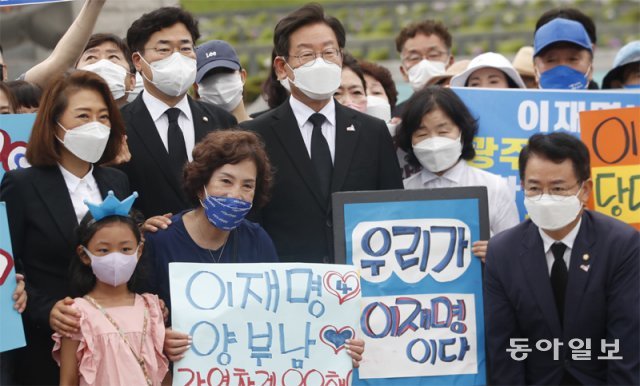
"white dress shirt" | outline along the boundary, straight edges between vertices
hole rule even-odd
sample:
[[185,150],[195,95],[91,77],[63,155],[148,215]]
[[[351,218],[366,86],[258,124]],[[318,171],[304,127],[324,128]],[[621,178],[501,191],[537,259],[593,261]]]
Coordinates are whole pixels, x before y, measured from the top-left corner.
[[88,211],[88,208],[84,202],[85,199],[92,203],[102,204],[103,200],[96,181],[92,173],[93,171],[93,164],[88,172],[84,177],[79,178],[64,168],[62,165],[58,164],[71,198],[78,223],[79,223]]
[[[168,153],[168,133],[169,121],[166,112],[171,107],[162,101],[155,97],[145,90],[142,94],[142,98],[149,112],[165,148]],[[193,118],[191,110],[188,101],[186,93],[182,100],[173,107],[180,109],[181,112],[178,118],[178,122],[183,134],[187,152],[188,160],[192,162],[192,152],[195,145],[195,138]]]
[[423,168],[421,171],[403,180],[405,189],[442,188],[454,187],[483,186],[487,187],[488,204],[491,236],[516,225],[520,222],[514,195],[510,190],[504,180],[499,176],[489,172],[468,165],[465,160],[461,160],[441,176],[439,176]]
[[581,217],[580,219],[573,229],[561,240],[555,240],[541,229],[539,227],[538,229],[542,239],[547,263],[548,267],[549,275],[551,275],[552,267],[554,261],[554,257],[550,247],[555,243],[558,242],[565,244],[566,248],[563,257],[564,260],[568,269],[570,265],[571,251],[577,235],[579,231],[581,223]]
[[[309,121],[309,117],[316,112],[315,111],[292,96],[288,99],[292,109],[309,155],[311,158],[311,140],[313,129],[313,124]],[[321,109],[318,113],[324,115],[326,119],[322,125],[322,133],[328,144],[332,160],[335,164],[335,147],[336,127],[335,106],[335,102],[333,98],[331,98],[328,104]]]

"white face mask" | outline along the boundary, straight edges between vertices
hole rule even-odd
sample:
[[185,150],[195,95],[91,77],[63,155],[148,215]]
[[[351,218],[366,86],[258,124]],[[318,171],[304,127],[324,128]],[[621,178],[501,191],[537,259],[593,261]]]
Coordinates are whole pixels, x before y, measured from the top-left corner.
[[135,78],[135,85],[133,91],[128,92],[127,101],[131,102],[135,100],[139,94],[143,91],[144,87],[143,79],[140,73],[136,73]]
[[80,159],[90,163],[95,163],[101,158],[110,136],[110,127],[107,126],[97,121],[93,121],[68,130],[59,123],[58,124],[65,132],[64,141],[56,137],[65,147],[69,151]]
[[291,92],[291,90],[288,78],[283,79],[279,80],[280,84],[289,92]]
[[434,173],[438,173],[451,167],[459,160],[462,149],[461,136],[454,140],[446,137],[437,136],[425,139],[413,146],[413,150],[416,157],[424,168]]
[[326,100],[332,97],[338,89],[340,85],[342,68],[338,64],[332,63],[328,63],[324,60],[318,57],[312,65],[308,66],[302,66],[292,70],[294,74],[295,80],[288,79],[294,85],[308,97],[315,100]]
[[243,88],[244,85],[240,73],[236,71],[233,73],[228,73],[216,74],[208,77],[198,85],[198,93],[204,101],[214,104],[230,112],[238,106],[242,100]]
[[144,77],[166,95],[175,97],[183,95],[187,92],[189,88],[195,81],[197,70],[197,64],[196,59],[191,58],[174,51],[174,53],[168,57],[150,64],[140,55],[143,61],[149,65],[152,71],[152,79],[147,78],[143,73]]
[[391,118],[391,108],[389,103],[383,98],[377,96],[371,95],[367,95],[367,104],[366,113],[377,118],[381,119],[386,122],[389,122]]
[[414,92],[422,89],[430,79],[436,76],[444,75],[445,71],[445,62],[430,61],[426,59],[424,59],[407,70],[409,81]]
[[83,247],[85,252],[91,260],[91,265],[93,272],[98,280],[114,287],[127,283],[130,279],[134,272],[138,261],[137,256],[138,248],[130,255],[119,252],[113,252],[103,256],[94,256],[88,249]]
[[82,70],[94,72],[105,80],[108,85],[114,100],[124,97],[126,92],[125,81],[128,71],[120,65],[105,59],[102,59],[94,63],[84,66]]
[[525,207],[533,223],[541,229],[551,231],[560,229],[567,225],[577,218],[583,205],[577,196],[582,189],[582,186],[576,195],[568,196],[552,196],[544,193],[539,199],[535,200],[525,197],[524,202]]

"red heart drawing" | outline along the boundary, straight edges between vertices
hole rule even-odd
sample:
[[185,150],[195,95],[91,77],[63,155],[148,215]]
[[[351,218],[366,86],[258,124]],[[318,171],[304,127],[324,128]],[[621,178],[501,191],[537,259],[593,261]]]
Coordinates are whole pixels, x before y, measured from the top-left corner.
[[[360,284],[358,274],[354,271],[350,271],[343,275],[338,272],[333,271],[329,271],[324,274],[323,282],[325,289],[330,293],[336,296],[339,300],[339,304],[342,304],[348,300],[353,298],[360,293]],[[343,288],[338,288],[338,285],[347,287],[347,281],[351,278],[355,279],[355,286],[348,291],[344,291]],[[340,279],[332,287],[332,278]]]
[[13,260],[10,254],[4,250],[0,249],[0,286],[2,286],[12,269],[14,264]]
[[353,329],[349,326],[345,326],[339,329],[332,325],[327,325],[321,329],[319,336],[320,340],[325,344],[334,350],[334,353],[337,354],[341,350],[345,348],[345,341],[348,339],[352,339],[355,337],[355,333]]

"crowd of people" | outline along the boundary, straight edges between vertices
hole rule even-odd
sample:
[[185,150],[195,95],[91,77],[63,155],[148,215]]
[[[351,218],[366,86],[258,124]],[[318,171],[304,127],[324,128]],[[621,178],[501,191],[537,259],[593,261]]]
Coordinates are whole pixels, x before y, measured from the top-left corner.
[[[0,187],[0,201],[6,202],[18,283],[14,296],[16,310],[23,313],[27,346],[2,354],[0,383],[30,385],[161,384],[171,361],[180,360],[193,342],[189,334],[166,327],[171,310],[168,270],[169,262],[232,263],[279,262],[335,263],[331,197],[334,192],[487,186],[491,239],[474,242],[471,252],[483,262],[488,384],[628,385],[640,383],[640,307],[639,238],[636,229],[619,221],[585,208],[593,189],[588,149],[579,139],[566,133],[534,134],[520,153],[519,172],[529,218],[521,223],[513,194],[502,177],[468,165],[475,158],[474,138],[478,132],[477,120],[451,87],[570,89],[595,89],[593,59],[596,52],[596,27],[592,20],[576,8],[554,8],[539,17],[531,46],[521,48],[512,62],[499,53],[485,52],[469,60],[455,60],[453,39],[444,22],[429,19],[403,27],[395,39],[403,77],[414,93],[401,104],[390,70],[381,65],[350,56],[343,24],[317,4],[306,4],[279,20],[274,30],[271,73],[262,88],[269,110],[249,116],[242,93],[247,74],[231,44],[218,40],[201,42],[196,18],[181,8],[165,7],[146,13],[133,22],[124,38],[110,33],[91,33],[105,0],[87,0],[79,15],[48,58],[10,82],[1,50],[0,114],[37,112],[25,155],[31,167],[6,172]],[[640,88],[640,40],[621,48],[601,85],[603,89]],[[565,345],[572,339],[616,340],[622,359],[574,361]],[[511,338],[560,339],[560,361],[550,352],[535,352],[525,361],[514,361],[508,350]],[[355,367],[365,357],[363,340],[353,339],[346,345]]]

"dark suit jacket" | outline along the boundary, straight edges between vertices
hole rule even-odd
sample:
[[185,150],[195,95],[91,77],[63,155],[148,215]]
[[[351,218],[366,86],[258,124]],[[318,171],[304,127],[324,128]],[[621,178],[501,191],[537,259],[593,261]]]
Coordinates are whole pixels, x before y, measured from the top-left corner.
[[[595,212],[585,211],[582,216],[582,223],[572,248],[565,304],[564,323],[561,327],[557,313],[541,238],[537,227],[529,220],[495,236],[489,241],[485,272],[485,319],[489,372],[492,384],[560,384],[564,369],[583,384],[639,385],[640,278],[639,269],[640,240],[638,232],[630,226],[612,218]],[[528,346],[533,349],[526,360],[519,362],[512,359],[506,349],[510,347],[510,338],[528,338]],[[568,342],[573,339],[591,338],[591,360],[573,360]],[[599,360],[602,338],[612,344],[614,339],[619,339],[621,360]],[[541,352],[534,345],[540,339],[553,340],[555,337],[564,343],[560,348],[559,360],[554,361],[552,351]],[[581,266],[589,266],[586,272]]]
[[[164,214],[170,212],[176,214],[181,211],[192,207],[193,203],[189,202],[182,188],[182,176],[176,176],[172,170],[167,150],[164,146],[148,110],[142,98],[142,92],[134,101],[122,107],[121,111],[126,125],[128,140],[128,145],[131,156],[131,161],[119,167],[128,175],[132,190],[138,192],[139,196],[134,205],[138,209],[147,217]],[[217,106],[194,100],[187,96],[193,119],[196,143],[212,130],[234,127],[237,123],[235,117]]]
[[[63,177],[58,167],[34,167],[6,172],[0,186],[0,201],[6,202],[13,251],[18,271],[24,273],[28,298],[28,302],[24,317],[27,346],[23,352],[25,360],[16,360],[18,368],[18,375],[24,383],[47,384],[57,383],[59,370],[51,356],[52,342],[48,319],[50,311],[56,301],[70,295],[69,282],[69,264],[78,244],[75,231],[78,225],[72,202]],[[104,198],[111,189],[120,200],[130,195],[129,184],[126,175],[116,169],[94,166],[93,175]],[[32,367],[37,363],[37,371]]]
[[[281,261],[333,262],[332,219],[330,202],[323,200],[313,166],[289,102],[287,102],[251,121],[242,122],[241,126],[254,130],[261,135],[275,171],[275,177],[271,200],[260,212],[256,218],[272,238]],[[402,182],[397,158],[389,132],[383,121],[345,107],[336,102],[336,123],[335,156],[331,192],[394,189],[402,189]],[[353,131],[346,130],[353,125]]]

